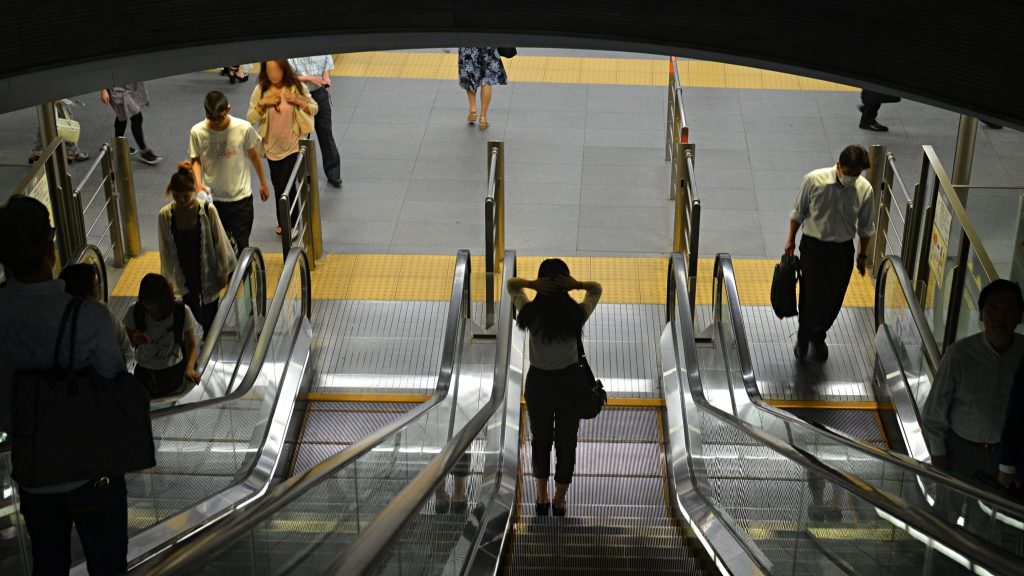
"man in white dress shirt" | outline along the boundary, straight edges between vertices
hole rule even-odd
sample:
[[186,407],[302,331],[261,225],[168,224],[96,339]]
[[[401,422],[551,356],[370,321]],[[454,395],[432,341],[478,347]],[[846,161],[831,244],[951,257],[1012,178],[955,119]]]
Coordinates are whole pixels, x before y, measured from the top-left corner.
[[288,59],[299,80],[304,82],[319,107],[314,119],[314,123],[318,145],[321,151],[322,167],[330,184],[336,188],[342,186],[340,153],[333,136],[331,98],[329,90],[331,86],[331,72],[334,68],[333,56],[329,55],[318,55]]
[[800,282],[799,327],[794,353],[798,360],[804,360],[811,344],[818,359],[824,361],[828,356],[826,334],[840,313],[854,264],[854,238],[858,236],[860,246],[856,258],[856,266],[861,276],[865,274],[868,241],[874,232],[872,186],[860,173],[870,167],[868,152],[862,146],[852,145],[842,151],[836,165],[812,171],[806,175],[790,216],[790,230],[784,250],[791,257],[796,249],[796,232],[803,229],[800,245],[800,262],[802,277]]
[[983,332],[959,340],[945,351],[934,383],[923,409],[922,423],[934,466],[948,470],[968,481],[977,482],[980,476],[997,477],[1001,436],[1016,372],[1024,355],[1024,336],[1014,333],[1024,311],[1024,301],[1018,284],[1005,280],[996,280],[982,290],[978,304],[984,328]]

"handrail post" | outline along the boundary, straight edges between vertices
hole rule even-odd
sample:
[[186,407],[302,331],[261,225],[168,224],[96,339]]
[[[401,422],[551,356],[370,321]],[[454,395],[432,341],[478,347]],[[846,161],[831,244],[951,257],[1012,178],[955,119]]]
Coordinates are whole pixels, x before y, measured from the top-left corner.
[[494,327],[495,309],[495,280],[500,277],[496,267],[504,260],[504,143],[500,141],[489,141],[486,146],[487,188],[485,195],[485,329],[489,331]]
[[119,197],[114,179],[115,175],[111,155],[110,145],[105,143],[100,150],[104,194],[107,202],[106,210],[110,232],[110,239],[114,263],[116,267],[124,267],[126,263],[123,233],[121,223],[121,213],[119,205]]
[[142,255],[142,249],[136,199],[131,162],[129,142],[126,137],[115,137],[113,143],[115,171],[117,182],[116,188],[119,199],[123,226],[124,248],[127,259]]
[[305,152],[304,156],[307,198],[305,198],[303,214],[306,219],[305,229],[305,243],[310,263],[310,269],[316,269],[316,263],[323,255],[323,241],[321,217],[319,201],[319,181],[315,142],[310,139],[304,139],[299,142]]
[[[871,256],[870,264],[873,274],[877,263],[880,262],[880,256],[885,250],[886,233],[888,225],[888,205],[884,216],[881,211],[881,207],[884,201],[883,194],[883,174],[886,170],[888,159],[885,146],[876,144],[870,146],[868,151],[870,166],[865,178],[870,182],[873,192],[872,197],[873,207],[872,214],[874,222],[875,235],[871,238],[868,252]],[[885,231],[882,230],[883,217],[885,221]],[[891,191],[889,197],[891,201]]]
[[675,57],[669,57],[668,66],[668,77],[667,108],[665,147],[665,160],[670,161],[672,156],[674,115],[674,102],[675,87],[674,82],[675,78],[674,71]]
[[289,191],[287,191],[277,200],[277,210],[278,220],[281,224],[282,232],[280,236],[282,244],[282,252],[286,258],[290,251],[292,240],[291,212],[290,205],[291,205]]

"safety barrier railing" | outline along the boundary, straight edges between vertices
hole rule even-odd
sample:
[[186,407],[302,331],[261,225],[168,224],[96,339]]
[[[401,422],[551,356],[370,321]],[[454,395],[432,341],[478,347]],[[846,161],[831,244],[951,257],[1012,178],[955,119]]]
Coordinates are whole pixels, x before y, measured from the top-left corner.
[[[237,511],[218,525],[175,548],[146,567],[146,573],[153,575],[176,574],[184,572],[217,574],[260,571],[269,561],[281,574],[294,570],[309,574],[320,571],[332,560],[337,549],[353,538],[392,498],[410,476],[423,465],[422,456],[433,451],[433,445],[446,435],[455,401],[450,392],[456,386],[469,316],[471,275],[469,251],[461,250],[457,256],[436,388],[431,398],[399,418],[303,473],[285,480],[263,498]],[[299,530],[300,540],[282,543],[279,533],[285,524]],[[312,521],[317,528],[312,534],[303,527]],[[227,565],[218,563],[222,555]]]
[[[93,245],[108,247],[103,252],[104,257],[110,258],[116,267],[123,267],[127,260],[124,239],[122,231],[122,212],[119,201],[111,147],[105,143],[101,147],[93,162],[72,194],[77,211],[81,213],[85,228],[85,239]],[[93,177],[98,174],[98,181],[94,181]],[[98,203],[102,193],[102,202]]]
[[498,274],[496,266],[504,260],[505,240],[504,142],[490,140],[487,144],[487,185],[485,201],[485,326],[488,330],[494,326],[495,302],[495,280]]
[[[498,321],[497,342],[492,387],[488,400],[430,461],[360,533],[358,537],[339,552],[323,573],[342,575],[375,573],[401,573],[401,566],[416,566],[416,573],[443,573],[450,560],[461,568],[475,567],[479,544],[488,543],[476,567],[483,571],[470,573],[495,573],[502,545],[494,539],[504,540],[513,511],[518,453],[521,373],[513,375],[510,370],[513,330],[513,309],[510,298],[503,297]],[[475,486],[467,487],[467,493],[476,495],[463,511],[450,511],[444,527],[437,527],[432,521],[437,517],[426,508],[430,498],[460,462]],[[515,274],[515,252],[505,253],[503,280],[507,283]],[[486,522],[469,522],[478,513],[487,518]],[[475,511],[473,504],[479,504],[482,508]]]
[[56,229],[55,241],[59,267],[72,261],[86,243],[86,235],[81,212],[74,201],[73,188],[67,167],[65,143],[59,137],[44,146],[37,160],[15,188],[15,193],[24,195],[37,199],[45,205],[50,213],[51,223]]
[[894,153],[885,153],[885,146],[873,145],[872,156],[880,157],[882,164],[876,189],[878,196],[878,209],[872,259],[872,268],[876,275],[880,265],[886,256],[892,255],[899,256],[904,263],[909,265],[906,270],[912,277],[923,211],[923,190],[920,185],[915,185],[911,192],[898,169]]
[[982,287],[1000,277],[951,180],[933,147],[924,145],[919,183],[924,197],[929,203],[923,217],[921,243],[914,268],[914,281],[915,293],[925,312],[927,320],[940,349],[944,350],[958,339],[975,330],[980,319],[975,300]]
[[[670,268],[670,300],[673,307],[669,329],[662,337],[662,361],[674,486],[684,491],[679,503],[684,515],[714,559],[734,574],[762,573],[804,573],[812,565],[815,573],[837,571],[852,565],[858,574],[890,569],[891,558],[914,558],[915,569],[926,575],[939,568],[950,572],[1024,574],[1024,566],[1015,555],[975,534],[958,528],[909,499],[878,488],[860,478],[857,454],[842,447],[867,453],[836,435],[828,438],[802,421],[777,410],[750,410],[744,403],[745,391],[756,385],[751,364],[742,360],[743,330],[733,331],[738,305],[734,282],[728,282],[726,261],[720,258],[716,276],[723,274],[718,288],[720,331],[714,351],[726,355],[723,369],[736,379],[733,400],[710,401],[704,382],[707,366],[700,362],[685,293],[686,275],[681,255],[674,254]],[[832,540],[815,536],[844,525],[845,513],[857,519],[857,528],[874,533],[869,537],[878,548],[868,555],[846,538]],[[786,536],[778,539],[760,532],[754,511],[759,508],[770,514],[771,522],[789,526]],[[840,514],[837,518],[814,519],[809,506],[829,492]],[[934,476],[934,472],[909,459],[906,466]],[[754,501],[743,493],[748,489],[767,499]],[[815,542],[815,549],[801,544],[800,535]],[[879,460],[897,458],[877,450]],[[771,501],[783,494],[791,495],[782,500]]]
[[676,57],[669,57],[669,76],[665,147],[665,160],[670,162],[670,177],[669,200],[674,201],[673,252],[680,253],[687,259],[690,276],[689,288],[691,310],[695,302],[701,211],[701,206],[697,189],[694,161],[695,147],[690,141],[689,132],[685,117],[684,104],[679,72],[679,63]]
[[315,150],[316,146],[312,140],[304,139],[299,141],[300,147],[294,167],[289,177],[284,191],[277,202],[278,221],[282,230],[281,237],[283,254],[288,254],[293,246],[299,246],[304,248],[309,257],[310,265],[315,268],[316,263],[323,254],[323,247],[319,200],[319,182]]

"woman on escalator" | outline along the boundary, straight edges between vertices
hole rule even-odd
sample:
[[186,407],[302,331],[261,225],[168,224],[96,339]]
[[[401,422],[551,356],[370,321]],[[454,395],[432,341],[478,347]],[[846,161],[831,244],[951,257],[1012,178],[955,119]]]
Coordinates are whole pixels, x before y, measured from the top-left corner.
[[[567,264],[559,259],[548,259],[541,262],[537,279],[511,278],[507,287],[518,312],[518,326],[529,331],[530,366],[526,381],[525,396],[532,437],[532,469],[536,484],[536,513],[542,517],[553,509],[554,516],[564,516],[566,512],[566,495],[573,476],[579,421],[575,404],[575,387],[578,365],[577,339],[581,338],[583,326],[596,307],[602,292],[601,285],[596,282],[579,282],[572,277]],[[552,443],[556,453],[555,481],[556,489],[553,500],[549,496],[548,483]],[[582,290],[586,293],[582,303],[577,303],[568,293],[574,290]],[[537,294],[532,301],[528,300],[524,289],[533,289]]]
[[197,200],[195,192],[195,178],[188,162],[182,162],[172,177],[165,193],[174,199],[161,209],[158,217],[161,272],[170,282],[176,293],[180,295],[204,330],[204,334],[208,334],[216,315],[220,294],[236,264],[236,258],[214,204],[206,200]]

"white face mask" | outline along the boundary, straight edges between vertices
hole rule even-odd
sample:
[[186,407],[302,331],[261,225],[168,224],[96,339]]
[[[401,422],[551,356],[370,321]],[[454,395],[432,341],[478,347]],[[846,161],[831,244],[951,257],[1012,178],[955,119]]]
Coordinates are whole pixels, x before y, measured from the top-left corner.
[[851,176],[839,173],[838,179],[841,184],[846,187],[853,186],[857,180],[858,176]]

